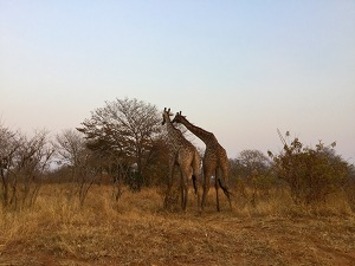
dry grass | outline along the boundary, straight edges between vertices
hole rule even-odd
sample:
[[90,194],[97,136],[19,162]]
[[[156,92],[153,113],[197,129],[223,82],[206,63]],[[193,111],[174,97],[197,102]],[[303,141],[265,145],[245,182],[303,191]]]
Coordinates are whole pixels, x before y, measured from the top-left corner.
[[33,208],[19,212],[0,212],[0,265],[228,265],[351,265],[355,260],[355,218],[343,196],[339,195],[323,206],[304,207],[294,206],[285,190],[275,190],[266,195],[252,196],[247,190],[244,196],[235,197],[234,210],[228,210],[227,203],[222,201],[222,212],[216,213],[214,203],[214,190],[209,191],[208,207],[203,214],[198,213],[192,196],[186,213],[180,212],[165,212],[162,208],[162,197],[158,190],[148,188],[140,193],[124,192],[120,200],[115,203],[112,188],[104,186],[96,186],[92,188],[84,206],[80,208],[73,197],[68,196],[68,185],[48,185],[42,189],[37,202]]

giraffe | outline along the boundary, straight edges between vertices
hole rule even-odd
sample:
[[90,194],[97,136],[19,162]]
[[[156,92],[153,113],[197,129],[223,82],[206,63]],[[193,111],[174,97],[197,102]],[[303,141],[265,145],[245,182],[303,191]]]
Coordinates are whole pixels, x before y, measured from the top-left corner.
[[[210,187],[210,180],[211,176],[214,176],[215,180],[214,184],[216,193],[216,203],[217,211],[220,211],[219,196],[218,191],[219,187],[221,187],[228,200],[230,208],[232,209],[231,199],[231,195],[232,195],[227,186],[227,182],[229,171],[229,162],[226,151],[219,143],[214,134],[201,128],[194,125],[187,120],[185,116],[182,115],[181,112],[177,113],[172,121],[174,123],[181,123],[190,131],[204,142],[206,146],[206,148],[203,160],[204,183],[203,188],[202,200],[201,205],[202,209],[205,207],[207,194]],[[221,176],[218,175],[219,168],[221,172]]]
[[201,159],[199,154],[197,150],[183,135],[180,130],[176,129],[173,125],[170,118],[173,114],[170,113],[170,107],[168,110],[164,107],[162,125],[166,124],[168,135],[170,147],[169,165],[168,188],[166,195],[165,202],[166,206],[170,194],[173,182],[173,177],[175,165],[179,165],[181,176],[180,184],[181,188],[181,205],[183,210],[186,211],[187,202],[188,194],[188,182],[190,178],[192,178],[194,189],[195,195],[197,196],[197,200],[198,210],[200,210],[200,197],[198,189],[198,180],[200,179],[201,173],[200,167],[201,163]]

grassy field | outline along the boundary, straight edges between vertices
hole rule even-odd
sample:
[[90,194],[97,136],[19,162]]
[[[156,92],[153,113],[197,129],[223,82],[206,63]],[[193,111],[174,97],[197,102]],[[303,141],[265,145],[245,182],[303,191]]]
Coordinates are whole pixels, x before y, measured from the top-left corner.
[[354,265],[355,257],[355,217],[350,208],[342,197],[338,196],[325,205],[311,208],[299,207],[293,205],[286,191],[274,191],[265,196],[251,198],[248,194],[235,197],[233,210],[228,210],[228,205],[222,197],[222,210],[219,214],[215,210],[213,189],[209,194],[207,209],[202,214],[198,213],[191,195],[187,213],[179,211],[167,212],[162,209],[162,192],[158,189],[146,189],[139,193],[131,193],[126,189],[117,203],[114,199],[113,190],[110,186],[93,186],[88,195],[84,206],[80,207],[71,193],[69,185],[52,184],[43,187],[33,208],[14,212],[1,212],[0,229],[0,265]]

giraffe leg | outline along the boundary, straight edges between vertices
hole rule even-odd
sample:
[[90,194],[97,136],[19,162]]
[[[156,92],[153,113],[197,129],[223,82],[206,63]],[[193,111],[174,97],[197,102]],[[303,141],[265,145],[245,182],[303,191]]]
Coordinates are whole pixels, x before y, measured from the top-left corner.
[[198,188],[199,186],[197,177],[194,175],[192,175],[193,186],[194,188],[194,193],[197,199],[197,204],[198,212],[201,212],[201,202],[199,190]]
[[188,198],[188,187],[186,183],[185,182],[184,191],[185,195],[183,196],[185,196],[184,199],[184,204],[183,209],[186,213]]
[[180,200],[182,209],[183,209],[185,196],[184,187],[183,182],[184,184],[184,179],[182,170],[180,168]]
[[175,167],[175,161],[174,159],[170,159],[169,162],[169,171],[167,181],[167,189],[164,202],[164,209],[169,208],[170,202],[171,191],[173,184],[173,179]]
[[201,205],[202,210],[203,210],[206,204],[207,195],[210,187],[210,179],[212,175],[212,172],[208,169],[204,168],[204,174],[203,178],[204,182],[203,185],[203,189]]
[[185,173],[183,174],[182,185],[182,207],[183,211],[186,211],[188,198],[188,194],[187,177]]
[[214,179],[214,183],[216,196],[216,205],[218,213],[220,211],[219,198],[219,192],[218,194],[219,190],[218,192],[219,188],[219,184],[218,171],[216,168]]
[[194,189],[194,193],[196,198],[197,198],[197,204],[198,212],[201,213],[201,201],[200,197],[199,188],[201,180],[201,159],[198,153],[196,152],[195,151],[194,156],[192,163],[192,169],[191,167],[192,173],[191,171],[193,185]]
[[[180,166],[181,176],[180,188],[181,190],[181,206],[183,211],[186,211],[187,206],[188,194],[188,182],[189,172],[190,172],[188,167]],[[191,177],[191,172],[190,175]]]

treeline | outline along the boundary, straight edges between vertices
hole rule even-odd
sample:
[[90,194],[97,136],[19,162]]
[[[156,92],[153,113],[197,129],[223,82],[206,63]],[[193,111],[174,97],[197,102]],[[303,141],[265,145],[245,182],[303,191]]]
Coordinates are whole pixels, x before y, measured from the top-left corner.
[[[18,209],[33,206],[42,185],[51,182],[70,182],[72,186],[68,194],[82,205],[92,185],[105,183],[111,184],[115,192],[114,199],[119,200],[124,185],[133,191],[138,192],[144,187],[153,186],[165,186],[168,169],[168,149],[166,133],[161,125],[161,112],[155,106],[136,99],[124,98],[105,103],[104,107],[98,108],[91,112],[91,117],[86,119],[75,129],[68,129],[51,138],[46,131],[35,132],[31,138],[18,131],[13,131],[0,124],[0,171],[1,177],[0,200],[4,209]],[[335,153],[335,143],[328,145],[320,143],[314,147],[305,147],[297,138],[292,139],[287,132],[285,136],[279,135],[284,147],[280,155],[269,152],[267,156],[256,150],[244,150],[236,159],[230,159],[229,185],[235,190],[235,194],[243,195],[247,189],[252,192],[253,200],[258,196],[276,187],[281,187],[289,189],[295,204],[309,204],[328,200],[327,196],[340,190],[346,194],[352,207],[355,203],[354,166]]]

